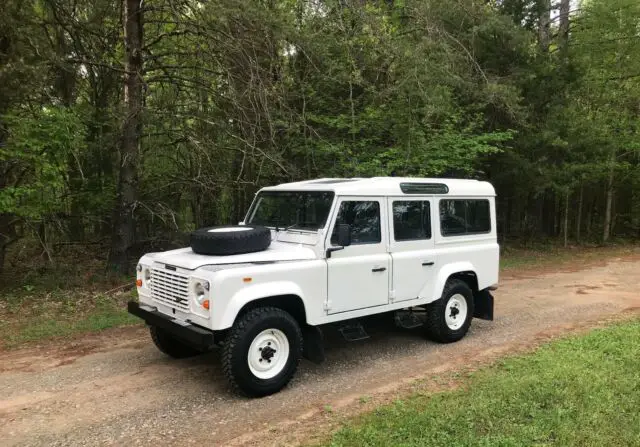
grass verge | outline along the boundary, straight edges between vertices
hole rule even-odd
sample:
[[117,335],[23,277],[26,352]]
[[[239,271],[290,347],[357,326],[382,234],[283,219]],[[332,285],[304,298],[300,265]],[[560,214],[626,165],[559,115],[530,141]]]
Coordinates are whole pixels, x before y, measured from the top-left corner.
[[326,445],[331,446],[547,446],[640,446],[640,343],[640,319],[593,331],[586,335],[560,340],[544,346],[532,354],[505,360],[492,367],[470,374],[463,387],[453,391],[430,394],[416,394],[345,424]]
[[0,347],[14,348],[27,343],[55,337],[65,337],[80,333],[95,332],[109,328],[140,324],[139,319],[126,312],[126,301],[135,294],[128,292],[123,292],[107,295],[75,290],[67,291],[57,290],[53,292],[32,295],[33,292],[8,294],[0,298]]
[[550,268],[554,271],[567,268],[578,268],[595,264],[600,264],[612,258],[621,257],[637,257],[640,253],[640,248],[637,244],[621,243],[614,243],[605,246],[587,245],[563,247],[557,244],[541,244],[530,247],[516,247],[512,246],[502,247],[500,265],[502,274],[516,273],[521,270],[540,269],[544,270]]

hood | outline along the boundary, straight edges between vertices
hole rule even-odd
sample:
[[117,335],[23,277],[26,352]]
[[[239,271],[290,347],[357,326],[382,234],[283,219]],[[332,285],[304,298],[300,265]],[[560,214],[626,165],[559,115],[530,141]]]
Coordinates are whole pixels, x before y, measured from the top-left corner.
[[269,247],[265,251],[250,253],[224,256],[204,255],[194,253],[190,247],[156,253],[151,253],[144,256],[153,261],[191,270],[208,265],[214,265],[286,261],[309,260],[316,259],[315,252],[310,248],[303,245],[276,241],[272,241]]

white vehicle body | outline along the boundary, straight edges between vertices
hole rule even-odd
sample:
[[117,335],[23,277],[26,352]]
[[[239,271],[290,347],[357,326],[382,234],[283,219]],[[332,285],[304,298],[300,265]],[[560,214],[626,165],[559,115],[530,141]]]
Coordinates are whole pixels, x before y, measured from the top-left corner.
[[[472,180],[395,178],[372,178],[368,179],[324,179],[285,184],[261,189],[257,196],[264,193],[319,191],[330,193],[333,198],[323,227],[313,230],[271,227],[272,241],[267,249],[259,252],[224,256],[197,255],[189,248],[147,254],[140,259],[138,270],[138,292],[140,305],[146,309],[152,309],[173,319],[179,324],[198,326],[215,332],[230,329],[244,308],[259,300],[275,297],[284,297],[302,303],[304,323],[314,326],[427,304],[439,299],[447,282],[452,276],[465,275],[475,291],[487,289],[498,283],[499,257],[496,228],[495,191],[490,183]],[[366,202],[379,210],[379,232],[375,229],[376,239],[373,243],[355,243],[332,252],[331,238],[342,202]],[[402,202],[420,203],[430,226],[430,237],[411,240],[396,238],[397,229],[394,225],[394,209],[402,209]],[[441,211],[446,208],[467,210],[482,200],[477,209],[487,210],[489,221],[478,224],[482,231],[465,231],[459,234],[444,234],[441,221]],[[205,309],[201,303],[202,295],[197,296],[196,287],[206,282],[209,288],[205,293],[209,308]],[[419,188],[408,193],[403,192],[403,185],[428,185],[422,193]],[[256,206],[255,200],[245,221],[250,222]]]

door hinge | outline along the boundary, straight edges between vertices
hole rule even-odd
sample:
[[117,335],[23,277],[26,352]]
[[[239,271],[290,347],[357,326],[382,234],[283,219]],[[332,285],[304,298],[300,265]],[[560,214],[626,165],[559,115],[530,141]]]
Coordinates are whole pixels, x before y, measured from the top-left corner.
[[396,298],[395,291],[396,290],[390,290],[389,295],[389,300],[390,302],[394,302],[395,298]]
[[331,301],[326,301],[325,303],[324,301],[323,308],[326,312],[327,311],[331,309]]

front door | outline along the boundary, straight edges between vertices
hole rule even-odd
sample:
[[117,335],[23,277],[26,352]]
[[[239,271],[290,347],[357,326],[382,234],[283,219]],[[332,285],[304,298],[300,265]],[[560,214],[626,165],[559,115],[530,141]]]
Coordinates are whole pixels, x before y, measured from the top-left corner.
[[331,228],[330,245],[336,245],[337,239],[336,224],[349,224],[351,228],[351,245],[339,251],[333,251],[328,261],[328,313],[332,314],[388,304],[389,300],[389,278],[391,266],[390,256],[386,249],[388,235],[385,208],[386,202],[381,198],[344,197],[339,199],[337,215]]

